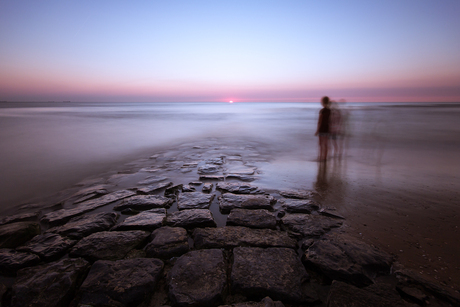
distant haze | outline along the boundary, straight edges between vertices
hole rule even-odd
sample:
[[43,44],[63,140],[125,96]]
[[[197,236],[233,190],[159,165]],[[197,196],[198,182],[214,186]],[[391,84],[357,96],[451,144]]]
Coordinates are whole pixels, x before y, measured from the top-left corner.
[[142,102],[245,101],[316,102],[324,95],[356,102],[428,101],[439,102],[460,102],[460,0],[353,1],[184,1],[68,1],[0,0],[0,101],[79,101]]

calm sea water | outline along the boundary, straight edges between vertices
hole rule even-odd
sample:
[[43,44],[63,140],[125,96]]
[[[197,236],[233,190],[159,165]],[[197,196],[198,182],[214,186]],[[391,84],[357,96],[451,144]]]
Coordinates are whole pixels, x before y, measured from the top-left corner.
[[[0,103],[0,200],[1,212],[40,196],[54,193],[87,177],[107,170],[116,165],[141,157],[147,157],[156,149],[210,137],[253,138],[270,144],[273,151],[275,169],[271,175],[281,175],[280,170],[295,175],[298,163],[313,162],[317,154],[317,140],[314,134],[320,105],[311,103],[116,103]],[[343,114],[347,114],[347,155],[350,165],[364,165],[382,173],[382,168],[394,176],[414,172],[418,174],[428,173],[458,181],[460,142],[460,104],[357,104],[349,103],[342,107]],[[299,176],[286,176],[288,184],[300,180]],[[364,176],[362,172],[355,176]]]

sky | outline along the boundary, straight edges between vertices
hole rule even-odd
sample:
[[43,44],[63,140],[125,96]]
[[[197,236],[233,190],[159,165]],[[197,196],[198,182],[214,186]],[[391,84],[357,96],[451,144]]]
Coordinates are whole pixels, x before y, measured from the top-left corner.
[[317,1],[301,0],[225,1],[177,0],[159,1],[77,0],[0,0],[0,101],[151,102],[211,101],[266,102],[318,102],[323,95],[352,102],[460,102],[460,0]]

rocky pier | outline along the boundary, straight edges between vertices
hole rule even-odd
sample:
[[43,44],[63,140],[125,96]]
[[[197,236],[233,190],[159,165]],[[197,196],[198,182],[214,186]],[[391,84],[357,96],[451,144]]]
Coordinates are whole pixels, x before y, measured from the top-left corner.
[[322,208],[313,191],[299,190],[264,191],[251,182],[258,177],[256,154],[244,152],[253,160],[235,151],[196,146],[196,154],[185,157],[158,154],[143,162],[148,165],[129,174],[118,174],[104,181],[87,183],[63,201],[60,209],[12,215],[0,221],[0,290],[1,306],[173,306],[232,306],[236,307],[263,306],[460,306],[460,299],[456,293],[427,281],[421,276],[404,268],[394,257],[347,234],[345,227],[346,218],[327,208]]

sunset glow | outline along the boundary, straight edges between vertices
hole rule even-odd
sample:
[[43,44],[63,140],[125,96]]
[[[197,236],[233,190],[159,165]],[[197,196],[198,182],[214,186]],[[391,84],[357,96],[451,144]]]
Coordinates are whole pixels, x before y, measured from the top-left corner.
[[325,2],[291,1],[286,2],[246,1],[216,2],[194,1],[133,3],[124,1],[74,2],[25,0],[0,2],[0,101],[45,101],[52,100],[133,102],[226,101],[225,97],[233,96],[242,102],[274,101],[299,102],[316,102],[323,95],[359,102],[410,101],[460,102],[460,31],[460,2],[451,0],[436,2],[427,0],[391,1],[372,3],[361,1],[331,1]]

